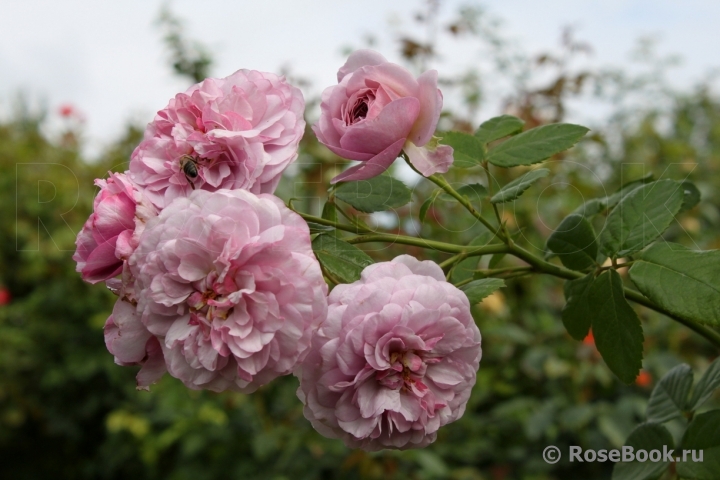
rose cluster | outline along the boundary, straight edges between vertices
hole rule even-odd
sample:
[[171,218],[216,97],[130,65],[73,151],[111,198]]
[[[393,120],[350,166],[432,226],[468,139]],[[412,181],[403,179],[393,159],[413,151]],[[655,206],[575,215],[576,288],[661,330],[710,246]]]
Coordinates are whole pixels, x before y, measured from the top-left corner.
[[[367,267],[358,282],[336,286],[330,295],[321,267],[312,250],[308,224],[273,194],[285,168],[296,159],[304,128],[304,101],[300,91],[275,74],[241,70],[223,79],[209,78],[175,97],[146,128],[144,139],[132,154],[129,170],[95,182],[99,190],[90,216],[78,236],[74,258],[83,279],[93,284],[103,281],[118,297],[104,328],[106,346],[119,365],[138,365],[137,386],[145,390],[167,372],[190,388],[250,393],[277,377],[293,373],[301,380],[297,395],[305,405],[305,415],[320,433],[363,449],[422,447],[434,441],[438,428],[462,416],[480,360],[480,334],[471,317],[466,295],[448,283],[438,265],[406,255]],[[324,91],[319,122],[313,127],[320,141],[341,157],[362,162],[336,177],[332,182],[366,179],[384,172],[403,150],[414,167],[425,175],[446,171],[452,161],[452,150],[433,139],[442,104],[435,70],[417,77],[372,51],[357,51],[338,72],[339,85]]]

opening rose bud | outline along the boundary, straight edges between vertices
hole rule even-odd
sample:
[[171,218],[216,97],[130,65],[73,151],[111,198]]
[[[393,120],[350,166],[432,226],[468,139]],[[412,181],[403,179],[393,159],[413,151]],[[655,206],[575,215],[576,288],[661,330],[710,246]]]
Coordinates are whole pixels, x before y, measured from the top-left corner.
[[429,70],[416,79],[409,71],[399,65],[389,62],[379,53],[369,50],[359,50],[350,55],[346,63],[338,72],[338,85],[325,89],[322,95],[321,118],[312,128],[320,141],[340,157],[363,162],[335,177],[331,182],[362,180],[374,177],[384,172],[404,150],[413,166],[424,176],[446,172],[453,162],[452,147],[431,142],[442,108],[442,95],[437,86],[437,71]]
[[146,222],[157,215],[156,209],[138,187],[124,174],[111,173],[107,180],[97,179],[94,183],[101,189],[94,201],[93,212],[84,225],[76,240],[76,251],[72,258],[77,262],[76,269],[85,281],[92,283],[109,280],[122,272],[123,266],[136,247]]

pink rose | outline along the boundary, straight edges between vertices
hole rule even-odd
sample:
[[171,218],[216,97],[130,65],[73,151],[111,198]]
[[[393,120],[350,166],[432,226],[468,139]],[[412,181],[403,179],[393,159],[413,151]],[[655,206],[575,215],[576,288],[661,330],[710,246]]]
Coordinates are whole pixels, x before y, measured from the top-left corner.
[[120,274],[123,268],[123,264],[133,252],[147,221],[157,215],[155,207],[130,180],[125,174],[110,173],[108,180],[96,179],[95,184],[101,189],[94,201],[93,212],[84,225],[76,240],[76,251],[72,258],[77,262],[76,270],[81,273],[83,279],[91,284],[107,280]]
[[[130,167],[134,180],[147,189],[147,194],[160,209],[177,197],[188,195],[193,189],[213,191],[220,189],[244,189],[256,193],[273,193],[284,169],[297,158],[297,149],[305,128],[303,96],[300,90],[288,84],[285,79],[274,74],[247,70],[240,70],[223,79],[209,78],[171,99],[166,108],[160,111],[146,129],[145,138],[132,154]],[[188,170],[182,170],[188,162]]]
[[432,141],[442,107],[442,95],[437,86],[437,71],[429,70],[416,79],[403,67],[389,62],[379,53],[369,50],[359,50],[350,55],[346,63],[338,72],[338,85],[325,89],[322,95],[321,118],[312,128],[320,142],[342,158],[364,162],[333,178],[332,182],[370,179],[384,172],[404,150],[413,166],[425,176],[446,172],[453,161],[452,148]]
[[481,335],[471,316],[469,303],[465,294],[447,282],[439,265],[429,261],[419,261],[407,254],[390,261],[365,267],[360,280],[351,284],[339,285],[329,295],[328,317],[314,336],[310,351],[300,368],[298,396],[305,405],[304,414],[322,435],[343,440],[348,447],[369,450],[423,447],[433,442],[439,427],[461,418],[475,381],[481,355]]
[[[135,252],[128,262],[135,280],[134,289],[138,303],[137,311],[148,332],[159,341],[168,372],[190,388],[220,391],[229,389],[249,393],[279,376],[290,373],[307,352],[312,333],[325,318],[327,311],[327,286],[311,247],[309,230],[304,220],[285,206],[280,199],[268,194],[255,195],[245,190],[219,190],[215,192],[197,190],[188,197],[178,198],[164,209],[147,227]],[[132,355],[120,356],[119,348],[110,350],[124,362],[140,359],[146,336],[138,325],[126,321],[139,340]],[[122,333],[123,327],[116,318],[112,321]]]
[[105,343],[109,352],[114,355],[115,363],[122,366],[141,365],[142,367],[136,377],[138,389],[143,389],[147,390],[150,385],[160,379],[167,371],[161,347],[156,337],[152,335],[142,323],[135,305],[121,298],[116,301],[112,315],[107,319],[104,329]]

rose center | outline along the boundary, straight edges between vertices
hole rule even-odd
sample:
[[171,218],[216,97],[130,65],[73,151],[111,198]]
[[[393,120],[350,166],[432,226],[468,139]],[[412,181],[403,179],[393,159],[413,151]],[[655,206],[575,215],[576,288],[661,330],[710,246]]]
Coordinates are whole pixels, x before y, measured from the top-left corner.
[[352,117],[354,121],[358,121],[364,119],[367,115],[368,111],[368,107],[367,102],[363,101],[353,109],[352,113]]
[[427,390],[426,386],[422,381],[427,367],[422,357],[422,352],[416,352],[411,350],[403,352],[392,352],[390,356],[390,368],[376,373],[376,379],[382,385],[388,388],[395,390],[399,389],[403,392],[411,392],[418,396],[424,396]]

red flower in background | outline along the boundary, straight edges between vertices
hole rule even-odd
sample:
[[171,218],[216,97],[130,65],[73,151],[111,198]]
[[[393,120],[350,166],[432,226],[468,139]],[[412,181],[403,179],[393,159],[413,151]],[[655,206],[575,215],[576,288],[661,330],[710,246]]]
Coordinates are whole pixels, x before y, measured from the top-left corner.
[[76,112],[75,108],[70,104],[62,104],[58,109],[58,111],[59,115],[66,118],[74,116]]
[[5,305],[10,303],[10,299],[11,299],[10,293],[6,288],[2,287],[1,289],[0,287],[0,306]]
[[652,375],[648,372],[645,370],[641,370],[637,377],[635,381],[636,385],[640,386],[641,387],[646,387],[652,384]]

